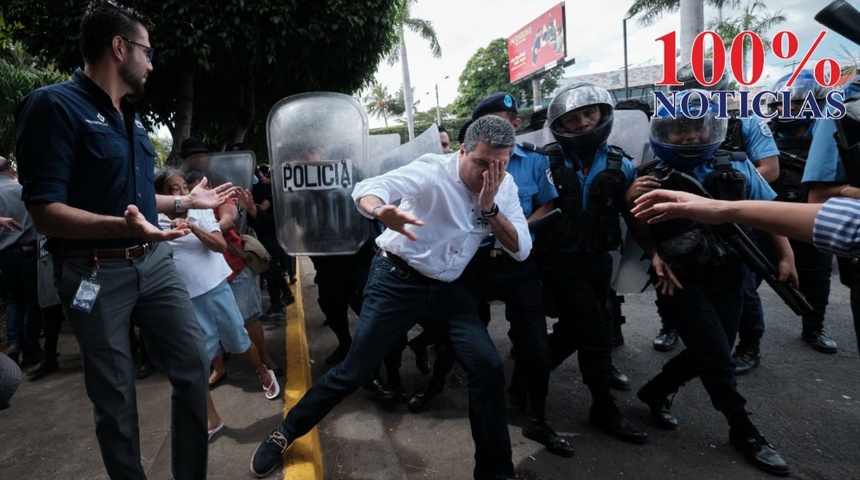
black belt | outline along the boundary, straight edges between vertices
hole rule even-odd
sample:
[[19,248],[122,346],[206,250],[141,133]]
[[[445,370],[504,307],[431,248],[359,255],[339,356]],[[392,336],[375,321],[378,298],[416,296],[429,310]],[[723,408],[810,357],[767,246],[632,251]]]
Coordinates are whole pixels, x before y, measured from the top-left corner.
[[405,260],[398,256],[392,253],[382,249],[380,249],[379,254],[387,259],[399,267],[410,272],[417,272],[414,268],[409,265]]
[[379,255],[385,258],[398,267],[412,275],[414,275],[425,281],[433,283],[441,283],[443,281],[428,277],[409,265],[404,259],[390,252],[380,249],[379,250]]
[[155,243],[146,243],[126,248],[110,249],[96,249],[74,248],[57,247],[53,248],[51,252],[53,256],[60,258],[88,258],[94,256],[98,258],[106,258],[123,259],[127,260],[139,257],[150,251],[154,247]]

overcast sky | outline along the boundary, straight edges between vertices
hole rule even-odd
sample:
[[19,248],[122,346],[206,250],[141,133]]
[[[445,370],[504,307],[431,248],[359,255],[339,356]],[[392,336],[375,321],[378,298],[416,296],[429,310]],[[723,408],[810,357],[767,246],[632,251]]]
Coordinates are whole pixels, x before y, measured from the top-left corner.
[[[495,38],[507,38],[559,2],[555,0],[420,0],[412,8],[412,16],[430,21],[436,30],[442,51],[441,59],[432,58],[426,41],[408,31],[406,38],[411,78],[418,110],[425,111],[436,106],[435,85],[439,87],[439,102],[441,106],[449,105],[456,98],[459,78],[469,58]],[[624,67],[623,18],[632,0],[580,0],[565,2],[568,58],[575,58],[575,65],[569,66],[565,75],[581,75],[619,69]],[[787,21],[769,33],[773,35],[780,29],[790,30],[797,34],[799,41],[798,62],[823,27],[812,18],[831,0],[761,0],[769,13],[779,10],[787,17]],[[635,66],[662,64],[662,45],[654,39],[681,27],[678,13],[665,17],[653,26],[643,27],[634,19],[627,20],[628,65]],[[829,30],[812,60],[831,57],[841,62],[847,57],[846,50],[854,52],[853,57],[860,58],[860,47]],[[390,67],[383,60],[375,78],[393,93],[402,86],[402,78],[400,64]],[[791,62],[778,59],[769,53],[761,83],[768,86],[781,76],[791,72]],[[716,18],[716,11],[705,8],[705,24]],[[724,11],[724,18],[740,15],[739,11]],[[382,121],[371,117],[371,127],[382,126]],[[860,8],[860,0],[849,0],[850,5]],[[812,69],[814,61],[806,66]]]

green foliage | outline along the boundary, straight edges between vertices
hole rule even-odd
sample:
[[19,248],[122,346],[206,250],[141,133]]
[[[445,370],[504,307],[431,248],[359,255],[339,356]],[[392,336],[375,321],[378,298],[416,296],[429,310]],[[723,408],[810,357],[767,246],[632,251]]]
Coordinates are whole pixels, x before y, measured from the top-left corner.
[[[150,40],[155,49],[154,70],[147,79],[147,90],[137,105],[150,124],[161,123],[173,127],[180,102],[188,99],[189,92],[182,90],[183,78],[193,78],[193,133],[199,136],[226,140],[238,125],[247,128],[247,134],[262,138],[261,123],[274,103],[289,95],[310,91],[354,92],[371,81],[377,62],[394,44],[394,0],[328,0],[323,3],[311,0],[224,0],[217,2],[189,2],[185,0],[130,0],[125,3],[143,12],[149,19]],[[15,34],[34,52],[45,55],[67,72],[82,63],[77,48],[79,21],[88,0],[8,0],[7,18],[24,26]]]
[[392,96],[386,87],[376,82],[372,86],[370,91],[362,100],[369,115],[375,116],[384,120],[386,127],[388,126],[388,119],[391,117],[402,115],[405,109],[402,92],[402,88],[397,96]]
[[[665,15],[671,13],[677,12],[680,8],[680,0],[635,0],[625,15],[628,19],[635,16],[640,16],[638,23],[645,26],[652,25]],[[738,7],[742,0],[704,0],[705,4],[721,9],[728,7]]]
[[51,66],[40,66],[36,60],[26,52],[20,44],[10,44],[0,52],[0,155],[8,157],[14,157],[15,146],[14,125],[14,115],[17,104],[26,95],[36,88],[62,81],[67,80],[68,76],[59,72]]
[[[485,47],[479,49],[469,60],[459,80],[459,95],[455,100],[452,106],[452,112],[458,116],[470,116],[473,109],[483,98],[492,93],[500,91],[508,92],[518,99],[524,105],[530,105],[532,97],[531,82],[527,81],[512,85],[509,80],[508,54],[506,40],[501,37],[492,41]],[[558,66],[543,74],[541,90],[544,95],[549,95],[558,85],[558,80],[562,77],[564,72],[563,67]]]
[[157,155],[156,162],[156,168],[162,168],[166,162],[172,148],[172,139],[158,136],[151,133],[149,135],[149,139],[155,150]]

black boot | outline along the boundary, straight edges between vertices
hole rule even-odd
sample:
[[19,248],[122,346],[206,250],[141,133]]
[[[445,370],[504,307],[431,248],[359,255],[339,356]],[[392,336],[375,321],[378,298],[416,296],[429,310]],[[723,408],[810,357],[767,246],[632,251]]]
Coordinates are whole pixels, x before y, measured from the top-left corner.
[[673,328],[662,328],[653,341],[653,346],[655,350],[663,352],[669,351],[675,348],[678,338],[677,330]]
[[569,442],[555,432],[546,422],[544,418],[540,417],[528,416],[522,430],[523,437],[539,442],[544,445],[550,452],[563,457],[572,457],[574,454],[574,448]]
[[622,391],[626,391],[630,389],[630,382],[627,376],[623,373],[613,364],[611,364],[610,369],[610,385],[613,389]]
[[408,400],[407,407],[411,412],[416,413],[422,410],[430,400],[441,393],[444,390],[445,382],[432,379],[412,395]]
[[802,320],[803,327],[801,336],[802,340],[808,344],[814,349],[822,353],[831,354],[835,354],[838,350],[837,343],[830,337],[826,333],[823,329],[824,316],[823,311],[818,310],[812,314],[804,316]]
[[768,473],[779,476],[786,476],[790,473],[787,463],[775,449],[749,420],[747,412],[738,412],[734,413],[725,413],[731,427],[729,437],[730,442],[744,457],[747,462],[759,469]]
[[592,405],[589,416],[589,420],[591,424],[603,430],[613,436],[623,441],[636,444],[643,444],[647,442],[648,434],[624,416],[617,407],[612,397],[608,397],[610,399],[599,401],[595,399],[595,403]]
[[27,370],[26,374],[30,380],[36,380],[43,377],[56,370],[58,366],[57,356],[56,353],[50,356],[46,354],[40,362],[35,366]]
[[735,364],[735,375],[743,375],[747,373],[758,366],[760,362],[760,346],[758,343],[750,344],[739,343],[732,357]]
[[395,400],[396,392],[387,385],[381,378],[378,371],[362,386],[371,393],[373,398],[377,400],[388,401]]
[[671,406],[671,401],[669,395],[659,393],[654,385],[650,382],[636,393],[638,398],[649,407],[653,423],[659,427],[666,430],[674,430],[678,428],[678,421],[672,414],[670,410]]

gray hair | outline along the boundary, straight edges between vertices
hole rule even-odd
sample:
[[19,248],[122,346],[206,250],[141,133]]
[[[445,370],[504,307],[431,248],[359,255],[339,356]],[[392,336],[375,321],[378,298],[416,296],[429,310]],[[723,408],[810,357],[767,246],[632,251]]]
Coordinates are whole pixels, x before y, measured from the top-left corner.
[[467,154],[475,149],[480,141],[494,148],[511,148],[514,146],[516,139],[513,127],[510,122],[495,115],[488,115],[479,118],[472,123],[467,129],[464,140],[465,148]]
[[156,175],[154,181],[154,186],[156,194],[162,194],[165,185],[167,181],[171,178],[175,176],[179,176],[184,178],[183,172],[175,168],[170,167],[166,167],[159,171]]

